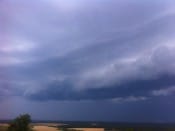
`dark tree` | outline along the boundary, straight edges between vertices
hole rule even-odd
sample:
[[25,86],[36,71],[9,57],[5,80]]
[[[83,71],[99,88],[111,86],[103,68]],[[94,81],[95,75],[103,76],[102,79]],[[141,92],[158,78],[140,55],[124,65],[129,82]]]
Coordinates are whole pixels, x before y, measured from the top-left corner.
[[31,121],[30,115],[26,114],[22,115],[21,115],[13,120],[10,124],[8,130],[9,131],[31,131],[31,129],[29,125]]

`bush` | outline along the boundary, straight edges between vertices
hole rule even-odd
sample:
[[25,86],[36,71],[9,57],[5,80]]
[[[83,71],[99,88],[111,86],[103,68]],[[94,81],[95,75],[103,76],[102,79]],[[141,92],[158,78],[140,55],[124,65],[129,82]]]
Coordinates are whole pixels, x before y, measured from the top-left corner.
[[31,131],[31,127],[30,129],[29,125],[31,121],[30,115],[26,114],[22,115],[21,115],[13,120],[10,124],[9,128],[8,126],[8,131]]

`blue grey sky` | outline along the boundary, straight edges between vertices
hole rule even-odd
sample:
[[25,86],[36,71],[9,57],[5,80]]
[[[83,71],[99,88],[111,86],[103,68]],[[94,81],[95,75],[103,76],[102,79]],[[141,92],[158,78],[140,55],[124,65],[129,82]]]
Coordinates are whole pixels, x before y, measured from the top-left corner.
[[70,120],[113,121],[142,122],[175,122],[175,106],[173,101],[175,100],[175,9],[175,2],[172,0],[74,0],[9,0],[1,0],[0,3],[0,119],[12,118],[21,113],[30,113],[33,119],[54,120]]

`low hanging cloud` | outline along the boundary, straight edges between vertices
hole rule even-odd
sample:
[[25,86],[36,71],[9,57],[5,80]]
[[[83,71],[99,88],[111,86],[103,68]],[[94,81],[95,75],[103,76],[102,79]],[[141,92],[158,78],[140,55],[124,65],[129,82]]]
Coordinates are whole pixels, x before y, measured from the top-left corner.
[[152,93],[154,96],[166,96],[171,95],[175,93],[175,87],[173,86],[171,87],[170,87],[158,90],[153,90]]
[[[0,65],[2,77],[9,77],[8,82],[10,85],[9,92],[14,95],[18,95],[25,98],[29,98],[33,100],[105,100],[112,99],[126,101],[148,100],[146,98],[151,97],[150,92],[165,90],[165,87],[175,86],[175,62],[175,46],[174,42],[175,30],[175,11],[172,1],[156,1],[152,2],[142,1],[117,1],[109,0],[107,3],[105,0],[87,1],[82,2],[78,0],[70,3],[62,0],[57,1],[53,0],[49,1],[31,1],[23,2],[22,0],[12,1],[1,1],[0,15],[2,20],[0,23],[4,28],[0,32],[1,35],[0,42],[1,47],[0,52],[0,58],[3,60]],[[5,87],[1,87],[3,91]],[[155,92],[151,95],[155,96]]]

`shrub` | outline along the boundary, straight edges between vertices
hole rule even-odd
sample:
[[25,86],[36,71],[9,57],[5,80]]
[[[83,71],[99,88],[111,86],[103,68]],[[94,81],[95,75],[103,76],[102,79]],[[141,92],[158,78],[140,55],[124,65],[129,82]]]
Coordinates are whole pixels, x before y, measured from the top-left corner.
[[21,115],[13,120],[10,124],[8,128],[8,131],[31,131],[31,127],[30,129],[29,125],[31,121],[30,115],[26,114],[22,115]]

